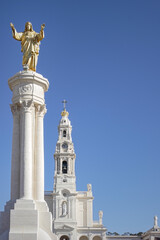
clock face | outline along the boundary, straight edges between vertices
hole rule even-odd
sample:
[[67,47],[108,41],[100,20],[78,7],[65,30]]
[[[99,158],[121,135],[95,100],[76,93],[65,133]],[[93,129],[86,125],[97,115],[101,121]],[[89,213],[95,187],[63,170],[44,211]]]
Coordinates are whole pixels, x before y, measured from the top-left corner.
[[63,149],[68,149],[68,144],[67,143],[63,143],[62,146]]

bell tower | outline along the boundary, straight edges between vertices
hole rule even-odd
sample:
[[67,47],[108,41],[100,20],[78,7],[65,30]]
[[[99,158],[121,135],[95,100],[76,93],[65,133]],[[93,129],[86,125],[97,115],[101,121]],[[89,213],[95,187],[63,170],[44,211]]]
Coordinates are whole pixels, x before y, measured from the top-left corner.
[[66,110],[66,100],[63,101],[64,107],[61,113],[61,119],[59,123],[58,130],[58,139],[54,156],[55,161],[54,182],[54,189],[52,194],[53,200],[53,225],[54,233],[60,237],[63,237],[63,239],[68,239],[64,237],[67,236],[71,239],[77,239],[76,230],[77,226],[76,215],[76,198],[77,194],[76,189],[75,164],[75,160],[76,156],[74,151],[74,147],[71,134],[72,130],[71,122],[68,118],[69,114]]
[[75,192],[76,190],[75,166],[75,160],[76,156],[74,150],[74,146],[72,140],[71,131],[72,133],[72,128],[70,120],[68,118],[69,113],[66,110],[66,105],[67,101],[65,100],[63,101],[64,107],[64,108],[62,112],[61,113],[62,118],[61,119],[58,128],[58,139],[54,156],[55,162],[54,183],[54,191],[56,192],[60,191],[64,189],[68,189],[70,191]]
[[58,238],[58,239],[63,240],[88,239],[88,240],[95,239],[106,240],[106,228],[104,228],[102,223],[103,213],[102,211],[99,211],[99,221],[93,221],[93,204],[92,185],[87,183],[87,191],[77,191],[76,188],[75,163],[75,159],[76,157],[73,144],[71,135],[72,129],[71,123],[68,117],[70,115],[66,109],[66,100],[63,101],[64,107],[61,113],[61,119],[58,126],[58,138],[54,155],[55,164],[54,177],[54,187],[53,191],[47,191],[45,194],[45,199],[49,207],[50,212],[52,212],[53,216],[53,231]]

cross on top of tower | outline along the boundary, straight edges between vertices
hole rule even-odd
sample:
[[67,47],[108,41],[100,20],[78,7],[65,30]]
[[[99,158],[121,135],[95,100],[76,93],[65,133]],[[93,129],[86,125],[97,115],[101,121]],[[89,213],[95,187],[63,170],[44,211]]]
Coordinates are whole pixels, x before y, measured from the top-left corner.
[[67,101],[65,99],[62,101],[64,108],[65,111],[66,109],[66,105]]
[[67,118],[69,114],[66,110],[66,105],[67,101],[65,99],[61,102],[63,103],[63,107],[64,107],[62,112],[61,115],[62,117],[67,116]]

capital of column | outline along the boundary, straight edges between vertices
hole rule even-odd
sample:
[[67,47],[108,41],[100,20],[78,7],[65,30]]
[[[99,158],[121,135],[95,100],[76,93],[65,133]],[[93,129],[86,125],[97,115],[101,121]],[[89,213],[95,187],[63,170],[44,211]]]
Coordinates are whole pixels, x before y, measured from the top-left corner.
[[34,105],[32,100],[25,100],[20,102],[21,110],[23,112],[31,112],[33,108]]
[[14,116],[18,116],[20,111],[20,107],[19,104],[10,104],[11,111],[13,115]]
[[37,116],[41,117],[45,117],[44,116],[46,113],[47,112],[46,105],[44,104],[42,105],[38,104],[34,107],[36,108],[36,112]]

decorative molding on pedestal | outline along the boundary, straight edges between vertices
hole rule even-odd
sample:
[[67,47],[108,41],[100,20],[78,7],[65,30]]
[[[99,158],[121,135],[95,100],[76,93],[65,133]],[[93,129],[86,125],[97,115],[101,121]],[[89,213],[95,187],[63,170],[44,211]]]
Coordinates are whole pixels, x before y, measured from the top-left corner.
[[19,94],[22,95],[28,93],[26,94],[31,94],[33,92],[33,88],[32,84],[30,84],[23,86],[19,87]]
[[40,104],[42,105],[45,103],[44,98],[44,92],[46,92],[47,91],[49,87],[49,83],[47,79],[42,76],[42,75],[32,71],[27,70],[29,71],[23,71],[19,72],[9,79],[8,82],[10,88],[13,93],[12,102],[15,103],[19,103],[24,100],[30,100],[32,99],[34,103]]

